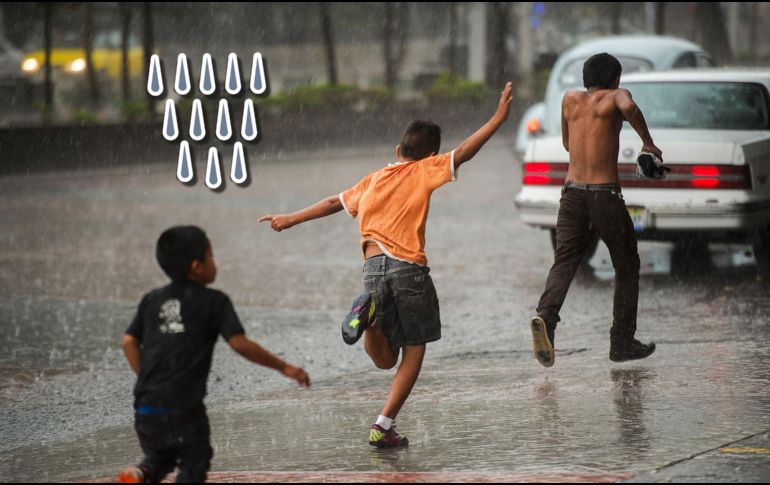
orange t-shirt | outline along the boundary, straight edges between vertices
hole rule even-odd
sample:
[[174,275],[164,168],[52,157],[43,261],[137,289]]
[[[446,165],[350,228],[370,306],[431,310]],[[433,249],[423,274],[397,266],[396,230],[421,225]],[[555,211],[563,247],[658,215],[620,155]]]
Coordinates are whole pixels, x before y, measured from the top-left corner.
[[354,186],[338,195],[346,212],[352,217],[359,216],[359,227],[362,237],[361,244],[371,241],[375,242],[383,253],[392,258],[418,264],[423,266],[427,265],[427,258],[424,251],[426,218],[428,214],[431,194],[434,190],[448,182],[456,180],[454,164],[454,151],[444,154],[432,156],[419,161],[397,163],[371,173]]

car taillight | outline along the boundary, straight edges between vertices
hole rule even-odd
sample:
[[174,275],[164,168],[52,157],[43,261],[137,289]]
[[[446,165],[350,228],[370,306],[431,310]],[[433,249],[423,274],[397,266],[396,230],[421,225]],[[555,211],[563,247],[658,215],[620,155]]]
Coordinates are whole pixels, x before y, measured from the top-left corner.
[[723,189],[738,189],[748,190],[752,189],[751,175],[749,166],[715,165],[688,165],[666,164],[671,170],[663,180],[656,180],[640,178],[636,175],[636,166],[632,164],[622,164],[618,167],[622,187],[657,188]]
[[563,185],[565,181],[569,165],[565,163],[529,162],[524,164],[523,169],[523,178],[522,180],[524,185]]
[[528,120],[527,125],[527,130],[529,134],[533,134],[540,133],[542,130],[542,125],[540,120],[535,118]]

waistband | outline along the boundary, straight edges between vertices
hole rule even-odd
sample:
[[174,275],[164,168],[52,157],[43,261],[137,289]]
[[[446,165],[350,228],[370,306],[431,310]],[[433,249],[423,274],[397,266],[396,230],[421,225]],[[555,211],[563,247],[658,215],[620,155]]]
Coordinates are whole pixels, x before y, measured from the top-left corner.
[[569,188],[580,190],[589,191],[607,191],[621,193],[621,186],[615,183],[605,184],[585,184],[577,183],[568,180],[565,184],[563,188],[565,190]]
[[416,263],[395,259],[390,257],[385,254],[381,254],[372,256],[366,259],[364,265],[365,270],[368,268],[373,269],[377,268],[378,269],[383,272],[394,272],[414,268],[423,269],[427,269],[427,266],[422,266]]

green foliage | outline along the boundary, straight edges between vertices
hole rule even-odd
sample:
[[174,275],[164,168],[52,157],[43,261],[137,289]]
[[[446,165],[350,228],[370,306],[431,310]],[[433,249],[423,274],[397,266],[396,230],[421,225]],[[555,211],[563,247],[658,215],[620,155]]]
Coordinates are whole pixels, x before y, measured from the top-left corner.
[[469,81],[450,71],[445,71],[438,76],[423,92],[427,99],[431,102],[459,102],[480,103],[489,99],[492,93],[483,83],[477,82]]
[[359,111],[375,110],[385,106],[392,101],[392,94],[385,88],[373,89],[362,89],[347,85],[328,85],[312,85],[302,86],[292,90],[275,94],[267,98],[256,98],[255,102],[261,110],[273,112],[303,112],[307,111],[316,112]]
[[79,108],[72,112],[72,120],[77,124],[83,125],[88,124],[95,124],[99,122],[98,116],[93,112],[87,109]]
[[120,110],[125,120],[130,122],[143,120],[148,118],[147,106],[146,102],[136,101],[120,102]]

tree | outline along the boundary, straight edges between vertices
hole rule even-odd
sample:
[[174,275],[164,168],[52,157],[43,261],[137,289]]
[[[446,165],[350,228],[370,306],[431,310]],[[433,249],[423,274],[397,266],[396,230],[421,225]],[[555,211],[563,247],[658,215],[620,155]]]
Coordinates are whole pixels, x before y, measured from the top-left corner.
[[501,87],[504,83],[509,73],[506,40],[507,38],[509,25],[508,4],[501,2],[487,2],[487,8],[488,12],[487,17],[489,35],[488,36],[487,77],[487,84],[492,87]]
[[[144,69],[145,75],[149,77],[150,61],[153,52],[154,40],[152,6],[151,2],[142,2],[143,37]],[[155,114],[155,99],[147,92],[147,107],[150,115]],[[147,80],[145,77],[145,86]]]
[[52,21],[54,5],[53,2],[44,2],[44,20],[43,24],[44,48],[44,95],[43,118],[44,123],[49,123],[53,110],[53,94],[52,71],[51,59],[52,45]]
[[129,66],[129,44],[131,17],[131,10],[126,2],[120,2],[119,6],[121,22],[121,83],[122,101],[125,109],[130,101],[130,89]]
[[621,23],[623,8],[623,2],[613,2],[609,4],[611,20],[611,33],[614,35],[618,35],[622,33],[622,28]]
[[725,23],[725,18],[720,4],[716,2],[697,2],[695,8],[696,37],[706,50],[710,52],[719,63],[728,63],[732,61],[732,53]]
[[[384,2],[384,28],[383,35],[385,70],[385,84],[390,89],[395,88],[398,78],[398,73],[405,57],[408,43],[409,21],[409,4],[406,2]],[[395,49],[393,44],[397,36],[398,44]],[[396,28],[396,22],[398,22],[398,32]]]
[[332,21],[328,2],[319,2],[319,4],[324,42],[326,53],[327,61],[328,83],[335,86],[338,82],[338,75]]
[[655,2],[655,35],[665,35],[665,18],[666,2]]
[[457,2],[450,2],[449,40],[449,50],[448,55],[449,71],[453,73],[458,73],[458,63],[457,54],[458,50],[457,46],[458,42],[458,6]]
[[93,19],[93,10],[91,2],[85,2],[83,5],[84,25],[83,30],[83,48],[85,56],[87,78],[89,89],[89,99],[92,107],[97,106],[99,101],[99,90],[96,72],[93,60],[93,36],[94,32]]

